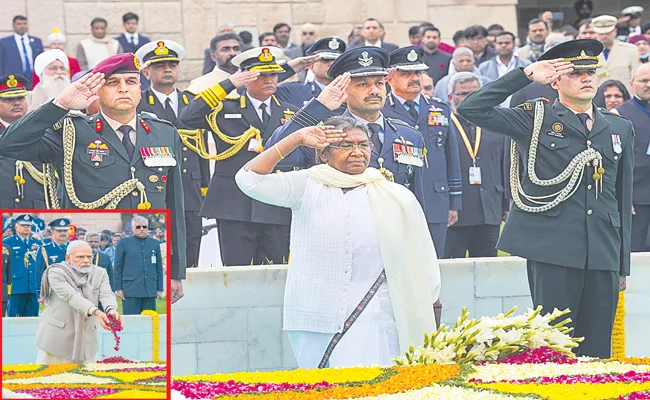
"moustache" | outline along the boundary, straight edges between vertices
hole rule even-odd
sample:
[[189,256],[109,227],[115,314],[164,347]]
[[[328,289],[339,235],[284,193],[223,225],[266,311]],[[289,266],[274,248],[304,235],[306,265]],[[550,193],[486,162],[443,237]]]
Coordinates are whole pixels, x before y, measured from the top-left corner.
[[21,105],[13,105],[11,109],[12,112],[20,112],[24,111],[24,107]]
[[421,83],[418,81],[412,81],[408,83],[408,87],[414,86],[421,87]]
[[374,100],[382,101],[382,97],[380,96],[369,96],[365,98],[364,97],[364,102],[368,102]]

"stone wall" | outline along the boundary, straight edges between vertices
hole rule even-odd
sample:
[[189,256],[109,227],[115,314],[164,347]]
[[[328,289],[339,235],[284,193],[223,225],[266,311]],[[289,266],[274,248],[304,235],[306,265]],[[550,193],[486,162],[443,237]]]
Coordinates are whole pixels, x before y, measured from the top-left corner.
[[31,34],[43,38],[47,36],[53,27],[57,27],[68,36],[68,53],[74,57],[77,43],[90,33],[90,21],[95,17],[102,17],[108,20],[108,32],[114,36],[122,32],[121,16],[128,10],[140,15],[140,30],[153,39],[165,38],[177,41],[186,47],[187,57],[181,68],[181,81],[186,81],[201,74],[203,53],[219,24],[226,22],[234,23],[238,30],[250,30],[256,38],[259,33],[271,30],[275,23],[285,22],[294,26],[294,39],[299,40],[301,24],[308,22],[318,25],[320,36],[336,35],[346,39],[352,27],[368,17],[376,17],[384,23],[386,30],[386,40],[403,45],[408,44],[407,30],[411,26],[426,21],[434,23],[441,31],[444,39],[449,40],[455,31],[472,24],[489,24],[499,22],[508,30],[517,31],[516,10],[517,0],[218,0],[112,0],[108,1],[90,0],[0,0],[0,36],[12,33],[11,20],[15,14],[27,15]]
[[[297,368],[287,336],[282,332],[282,311],[286,266],[238,267],[189,270],[184,285],[185,296],[172,306],[172,373],[176,375],[254,370],[269,370]],[[443,304],[442,323],[454,324],[463,307],[467,307],[472,317],[493,316],[517,306],[519,314],[532,306],[528,287],[525,260],[515,257],[440,260],[442,286],[440,299]],[[650,356],[646,335],[650,327],[650,290],[647,283],[650,279],[650,254],[633,254],[632,259],[632,275],[628,280],[626,295],[627,356]]]
[[[124,330],[119,334],[121,339],[119,352],[114,351],[115,341],[111,332],[99,328],[98,360],[114,356],[121,356],[128,359],[139,361],[151,361],[153,352],[152,320],[150,316],[130,315],[124,317]],[[35,344],[38,321],[38,317],[9,318],[9,316],[2,319],[2,364],[33,364],[36,360],[37,350]],[[159,329],[160,335],[159,356],[161,360],[165,360],[167,339],[166,332],[166,314],[161,314],[159,318]]]

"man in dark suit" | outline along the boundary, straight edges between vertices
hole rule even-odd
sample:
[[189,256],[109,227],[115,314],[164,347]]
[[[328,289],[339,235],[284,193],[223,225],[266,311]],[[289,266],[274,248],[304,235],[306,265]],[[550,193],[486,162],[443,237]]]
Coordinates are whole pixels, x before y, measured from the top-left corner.
[[31,84],[34,68],[34,61],[36,57],[43,52],[43,47],[41,39],[27,34],[28,26],[26,16],[18,15],[13,18],[13,25],[14,33],[7,37],[0,39],[0,76],[9,75],[20,75],[26,77],[28,81],[28,89],[31,89],[32,83]]
[[150,42],[150,40],[147,36],[140,34],[137,30],[138,28],[139,18],[137,14],[131,12],[127,12],[122,17],[125,32],[115,38],[119,43],[119,53],[135,53],[144,45]]
[[[43,164],[39,162],[28,162],[0,156],[0,208],[9,209],[13,208],[28,209],[42,209],[47,208],[43,183]],[[9,125],[25,115],[28,111],[27,94],[26,88],[28,84],[27,79],[21,76],[8,75],[0,78],[0,135],[6,131]]]
[[378,20],[374,18],[369,18],[364,21],[360,35],[360,39],[350,43],[349,48],[350,49],[363,46],[370,46],[381,47],[390,53],[391,52],[398,49],[398,46],[394,44],[385,42],[383,40],[385,33],[383,24]]
[[444,258],[464,258],[469,251],[469,257],[497,257],[496,245],[499,235],[500,225],[508,204],[505,198],[504,183],[504,153],[505,145],[503,136],[475,125],[457,114],[457,107],[467,96],[481,87],[481,82],[478,76],[469,72],[460,72],[453,75],[450,82],[451,92],[448,96],[453,112],[451,120],[458,135],[462,183],[462,210],[458,212],[458,222],[448,229]]
[[164,280],[159,241],[148,237],[148,221],[145,217],[137,216],[131,221],[134,235],[121,239],[117,246],[115,259],[114,280],[116,296],[122,299],[123,315],[138,315],[144,310],[156,310],[156,300],[163,297],[163,284]]
[[[180,125],[194,129],[208,129],[213,132],[218,156],[213,176],[200,212],[201,216],[217,219],[217,223],[222,261],[225,266],[230,266],[273,263],[286,263],[288,256],[289,240],[290,210],[268,205],[251,199],[238,188],[233,177],[249,161],[262,151],[273,131],[291,118],[296,108],[290,104],[281,102],[274,96],[278,80],[278,74],[284,70],[276,61],[283,54],[276,47],[261,47],[243,52],[233,58],[231,62],[241,70],[218,84],[199,93],[182,112],[179,118]],[[226,97],[229,92],[246,85],[246,94]],[[213,109],[219,106],[218,113]]]
[[423,28],[421,39],[421,45],[424,51],[423,61],[428,67],[428,75],[432,78],[434,85],[442,78],[448,75],[452,55],[441,50],[440,51],[441,35],[439,29],[433,26],[427,26]]
[[[598,86],[597,69],[603,44],[593,39],[580,39],[561,44],[542,54],[538,61],[523,69],[516,69],[468,96],[457,108],[459,115],[474,123],[512,138],[518,149],[510,175],[514,206],[509,214],[498,243],[499,249],[527,259],[529,282],[534,306],[543,306],[542,314],[568,308],[574,337],[586,337],[573,351],[579,355],[603,358],[611,357],[612,330],[617,306],[619,291],[624,289],[626,276],[630,275],[630,257],[634,137],[632,123],[627,119],[595,107],[592,101]],[[551,85],[559,92],[559,100],[552,104],[544,100],[529,101],[513,109],[496,107],[510,95],[532,81]],[[518,168],[520,159],[526,160],[523,172]]]
[[[152,86],[142,92],[142,98],[138,107],[139,112],[145,111],[155,114],[160,118],[170,121],[178,128],[182,128],[177,122],[177,117],[189,103],[188,95],[182,92],[175,87],[178,77],[178,66],[185,54],[184,48],[178,43],[168,40],[159,40],[146,44],[137,51],[136,55],[144,64],[151,63],[143,72],[146,77],[150,79]],[[210,178],[209,160],[200,156],[184,143],[182,149],[182,177],[185,205],[187,260],[188,267],[197,267],[198,263],[202,233],[202,220],[199,213],[204,195],[207,191]],[[204,142],[207,142],[207,133],[203,131]]]
[[632,223],[631,252],[643,252],[650,250],[649,236],[648,231],[650,227],[650,186],[648,182],[650,175],[650,156],[649,152],[650,140],[650,90],[647,83],[650,78],[650,64],[641,64],[636,70],[630,84],[634,93],[633,97],[616,108],[620,115],[631,120],[635,128],[636,133],[634,147],[634,167]]
[[392,90],[387,96],[387,101],[382,111],[385,116],[403,120],[420,132],[425,141],[425,164],[423,169],[424,209],[431,235],[438,255],[442,257],[444,249],[448,226],[454,225],[458,218],[458,213],[461,207],[462,183],[457,138],[449,119],[449,107],[436,98],[430,98],[420,94],[422,85],[421,80],[429,68],[424,62],[424,50],[418,46],[408,46],[390,53],[390,67],[397,69],[388,78]]
[[87,232],[85,236],[85,240],[90,246],[93,252],[92,264],[102,267],[106,270],[109,278],[109,282],[111,287],[113,291],[115,291],[114,280],[114,273],[113,264],[110,257],[106,254],[100,251],[100,237],[99,233],[95,232]]

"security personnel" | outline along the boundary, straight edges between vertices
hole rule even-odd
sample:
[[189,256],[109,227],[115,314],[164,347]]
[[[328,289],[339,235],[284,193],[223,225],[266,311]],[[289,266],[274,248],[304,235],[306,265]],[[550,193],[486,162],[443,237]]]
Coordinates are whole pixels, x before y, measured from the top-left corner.
[[45,228],[46,226],[45,221],[41,218],[39,213],[32,213],[32,226],[33,232],[37,233],[41,233]]
[[480,127],[466,120],[456,112],[458,106],[468,95],[481,87],[481,80],[479,76],[470,72],[458,72],[450,77],[450,91],[448,98],[453,110],[451,120],[459,139],[459,151],[462,176],[463,208],[458,213],[458,222],[449,228],[443,258],[465,258],[467,253],[472,257],[496,257],[498,253],[496,246],[500,231],[500,226],[509,207],[509,203],[506,198],[504,181],[505,177],[504,167],[505,163],[505,136]]
[[38,291],[40,295],[40,283],[42,275],[49,266],[53,264],[65,261],[66,253],[69,239],[70,221],[68,218],[58,218],[51,221],[49,225],[52,231],[52,240],[48,243],[41,246],[36,253],[35,267],[38,272]]
[[[151,63],[143,72],[151,83],[151,87],[142,92],[142,98],[138,107],[139,112],[145,111],[155,114],[160,118],[171,122],[178,128],[182,128],[177,123],[177,117],[189,103],[189,95],[181,91],[175,87],[178,76],[178,66],[185,54],[185,49],[179,44],[170,40],[161,40],[148,43],[141,47],[136,54],[143,64]],[[182,178],[184,195],[186,234],[186,254],[188,267],[197,267],[198,263],[202,233],[202,221],[199,215],[200,208],[210,180],[210,171],[209,160],[200,156],[189,148],[187,143],[182,144]],[[203,132],[204,141],[207,141],[207,132]]]
[[[68,87],[54,100],[14,122],[0,138],[0,156],[22,158],[29,161],[51,162],[62,179],[62,208],[95,209],[99,208],[158,209],[170,209],[173,220],[171,224],[174,228],[172,251],[172,301],[183,295],[180,280],[185,278],[185,229],[183,191],[181,177],[181,140],[172,124],[148,113],[137,114],[136,108],[141,96],[139,61],[133,54],[125,53],[110,57],[99,63],[93,71]],[[98,95],[101,111],[90,118],[74,110],[86,108],[88,100],[93,101]]]
[[160,245],[158,241],[148,237],[148,220],[144,217],[138,216],[132,219],[133,236],[126,237],[119,241],[116,251],[115,261],[114,280],[116,295],[122,299],[122,307],[124,315],[140,314],[143,310],[156,310],[156,298],[161,298],[163,294],[163,275]]
[[387,101],[382,111],[385,116],[402,120],[412,126],[422,134],[425,144],[425,165],[423,169],[424,207],[430,232],[439,258],[443,255],[448,226],[453,225],[458,219],[458,214],[461,207],[462,186],[457,136],[450,119],[449,107],[439,99],[421,95],[422,78],[429,68],[422,60],[425,51],[419,46],[408,46],[391,52],[389,67],[396,69],[388,79],[392,90],[387,96]]
[[35,259],[37,251],[42,242],[32,237],[32,216],[25,213],[14,218],[14,225],[16,230],[16,234],[3,240],[3,244],[7,246],[11,252],[11,257],[12,275],[11,282],[12,286],[9,301],[8,316],[12,317],[21,316],[38,316],[39,306],[37,293],[40,288],[40,283],[38,271],[35,267]]
[[[322,91],[332,80],[328,75],[328,70],[331,65],[346,49],[346,44],[342,39],[335,37],[327,37],[321,39],[316,42],[305,51],[308,56],[320,54],[321,59],[313,64],[310,68],[314,75],[314,82],[291,82],[283,83],[279,85],[275,96],[281,101],[287,102],[299,107],[306,105],[311,100],[319,96]],[[332,116],[340,115],[345,111],[345,107],[343,106],[332,112]]]
[[[181,124],[192,129],[210,129],[213,133],[218,155],[214,173],[200,212],[201,216],[217,219],[221,255],[224,266],[275,264],[287,263],[291,214],[289,209],[269,205],[253,200],[242,192],[235,183],[234,174],[261,151],[274,130],[291,119],[296,108],[289,104],[278,100],[274,95],[277,85],[278,74],[284,70],[277,62],[282,52],[273,46],[247,50],[232,59],[232,63],[239,67],[240,71],[213,87],[200,93],[182,113],[179,119]],[[246,95],[225,97],[234,89],[246,84]]]
[[[39,162],[32,163],[5,157],[0,157],[0,208],[9,209],[43,209],[48,207],[45,198],[43,164]],[[8,75],[0,78],[0,135],[6,131],[9,125],[26,114],[28,110],[27,93],[28,80],[24,77],[17,75]]]
[[[328,74],[333,80],[318,97],[300,109],[289,122],[276,131],[267,143],[267,148],[273,145],[300,128],[314,126],[327,119],[332,111],[337,109],[341,106],[343,95],[347,93],[347,109],[341,116],[353,118],[368,124],[373,144],[370,167],[377,168],[385,175],[410,189],[415,194],[426,213],[426,205],[423,198],[423,170],[425,165],[424,140],[419,132],[402,120],[385,116],[382,112],[386,99],[386,89],[385,78],[388,74],[389,54],[386,50],[372,46],[364,46],[348,50],[331,65]],[[311,167],[315,162],[315,155],[312,149],[302,147],[289,154],[278,165],[284,167]]]
[[3,243],[2,246],[2,304],[2,317],[6,316],[7,303],[8,299],[8,285],[11,285],[12,272],[11,269],[11,263],[12,259],[11,254],[11,250],[8,246]]
[[[468,96],[458,107],[458,113],[470,122],[510,137],[516,144],[510,175],[514,203],[498,243],[500,249],[528,260],[528,269],[533,305],[543,305],[543,313],[569,308],[575,337],[586,337],[575,352],[582,355],[609,359],[611,352],[611,336],[619,290],[624,288],[625,278],[630,272],[630,259],[632,192],[634,141],[632,123],[628,120],[593,106],[592,101],[598,86],[596,71],[603,45],[596,40],[582,39],[561,44],[544,53],[537,62],[523,69],[516,69]],[[532,81],[544,84],[551,83],[559,94],[559,100],[552,104],[541,100],[529,101],[513,109],[497,108],[507,97]],[[520,157],[525,161],[519,169]]]

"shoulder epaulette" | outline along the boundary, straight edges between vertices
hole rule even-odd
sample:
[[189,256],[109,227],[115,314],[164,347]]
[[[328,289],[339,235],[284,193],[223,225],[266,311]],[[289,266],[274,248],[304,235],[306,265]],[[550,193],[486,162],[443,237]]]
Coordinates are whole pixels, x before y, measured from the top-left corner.
[[385,117],[385,121],[390,125],[393,130],[397,130],[396,126],[394,125],[400,125],[408,127],[414,130],[414,131],[418,131],[414,127],[410,125],[406,122],[402,120],[393,118]]
[[230,94],[223,99],[225,100],[240,100],[238,99],[242,96],[240,94],[235,91],[233,94]]
[[82,118],[86,117],[86,114],[78,110],[69,110],[66,116],[73,117],[80,117]]
[[167,120],[161,119],[155,114],[148,112],[143,111],[139,113],[139,114],[142,119],[151,120],[152,120],[168,124],[173,126],[173,124]]
[[434,96],[424,95],[423,95],[425,99],[429,100],[430,101],[434,101],[445,104],[444,103],[441,99]]

